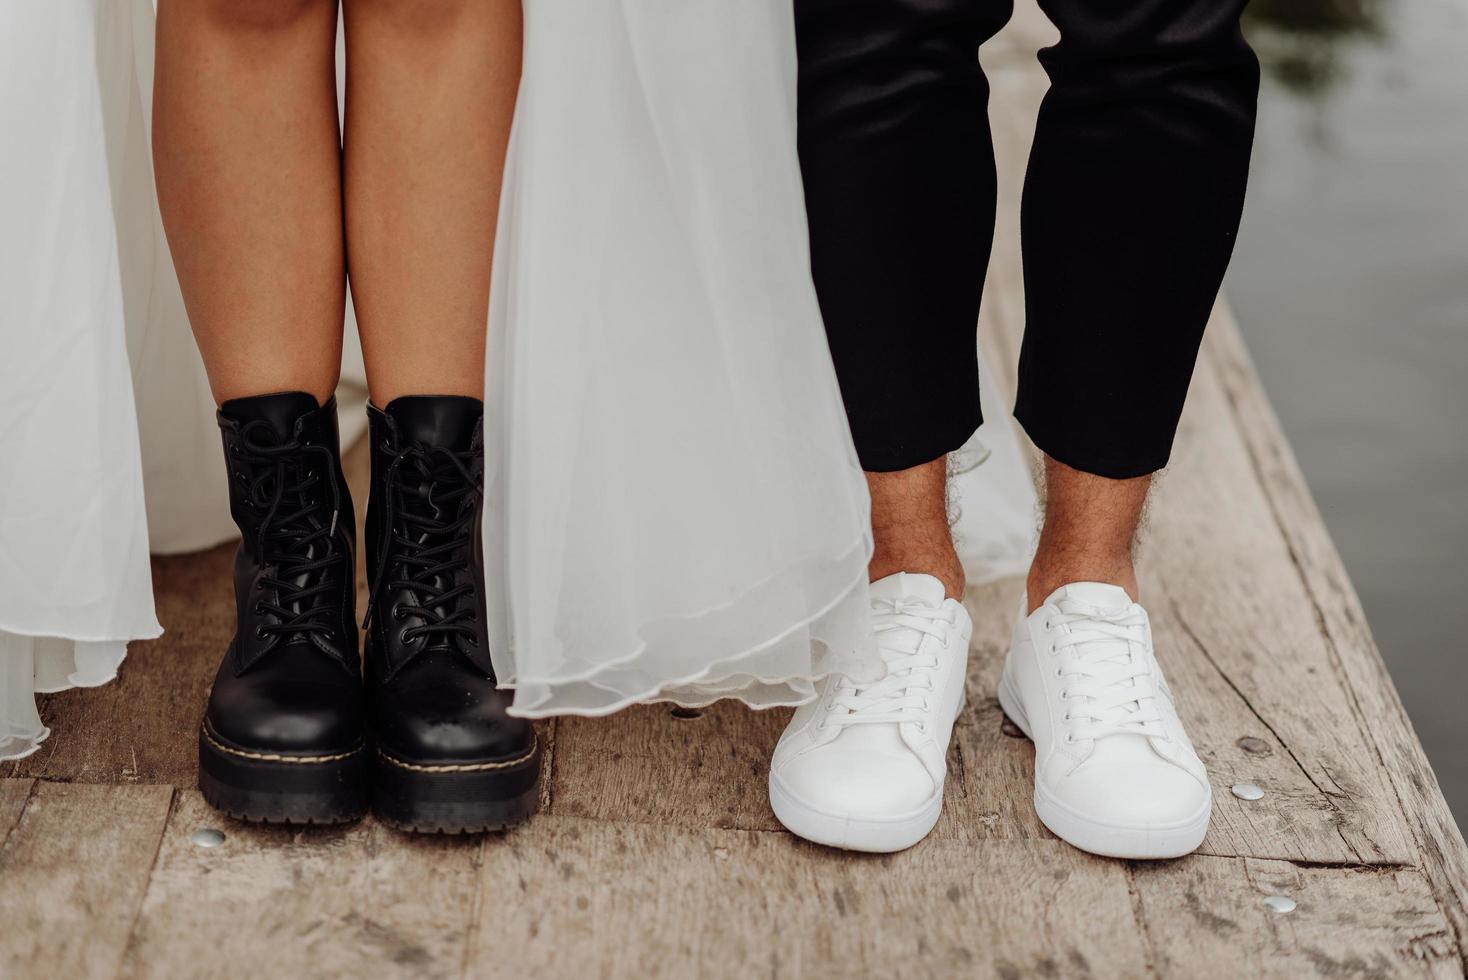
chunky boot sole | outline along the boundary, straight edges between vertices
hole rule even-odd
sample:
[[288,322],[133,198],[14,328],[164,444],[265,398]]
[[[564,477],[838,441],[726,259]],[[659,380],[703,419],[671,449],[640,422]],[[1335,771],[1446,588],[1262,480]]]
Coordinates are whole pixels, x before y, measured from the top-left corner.
[[245,750],[225,745],[203,726],[199,738],[199,787],[207,804],[235,819],[253,823],[315,825],[344,824],[361,818],[369,808],[369,749],[364,745],[352,751],[322,756],[289,756]]
[[501,830],[526,820],[538,809],[541,754],[538,738],[527,754],[515,759],[485,763],[429,764],[401,760],[378,748],[374,778],[373,807],[378,819],[398,829],[419,833],[462,834]]

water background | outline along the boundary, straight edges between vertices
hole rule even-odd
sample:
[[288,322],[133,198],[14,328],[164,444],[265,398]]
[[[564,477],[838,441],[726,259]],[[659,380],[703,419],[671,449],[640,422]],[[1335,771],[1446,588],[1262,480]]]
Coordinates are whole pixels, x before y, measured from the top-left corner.
[[1468,0],[1254,0],[1246,28],[1266,68],[1250,188],[1238,246],[1225,287],[1270,396],[1361,598],[1381,650],[1456,817],[1468,827],[1468,496]]

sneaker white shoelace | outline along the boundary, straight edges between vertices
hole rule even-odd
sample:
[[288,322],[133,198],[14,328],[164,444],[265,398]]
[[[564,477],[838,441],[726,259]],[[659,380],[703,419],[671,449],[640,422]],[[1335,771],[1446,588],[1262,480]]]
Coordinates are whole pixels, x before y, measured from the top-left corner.
[[922,650],[924,637],[933,637],[945,642],[950,628],[957,621],[941,609],[926,605],[873,599],[873,623],[879,653],[887,668],[886,677],[872,684],[859,686],[844,676],[837,678],[837,688],[821,726],[839,728],[852,725],[916,723],[922,731],[931,713],[930,694],[934,691],[940,663],[937,652]]
[[1068,724],[1067,742],[1094,740],[1117,734],[1134,734],[1166,738],[1166,732],[1156,702],[1158,692],[1150,658],[1146,656],[1146,619],[1136,605],[1117,611],[1060,612],[1053,614],[1042,624],[1051,639],[1050,654],[1058,658],[1057,674],[1066,680],[1060,694],[1067,708],[1062,720]]

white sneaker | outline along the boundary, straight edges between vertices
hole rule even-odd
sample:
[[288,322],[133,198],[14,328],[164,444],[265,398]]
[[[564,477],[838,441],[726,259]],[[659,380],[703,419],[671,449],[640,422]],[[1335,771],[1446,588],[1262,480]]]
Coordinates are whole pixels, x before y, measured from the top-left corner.
[[1119,587],[1082,581],[1060,588],[1027,618],[1023,605],[999,686],[999,701],[1005,712],[1035,743],[1035,807],[1040,820],[1059,837],[1082,850],[1105,856],[1138,859],[1179,857],[1196,849],[1205,837],[1211,809],[1211,791],[1205,769],[1184,731],[1155,657],[1147,613]]
[[888,671],[884,679],[863,687],[838,674],[823,680],[816,700],[798,709],[777,745],[771,763],[769,791],[772,808],[783,825],[798,836],[826,845],[862,851],[893,852],[913,846],[931,831],[941,812],[947,752],[954,721],[963,707],[967,657],[973,622],[959,601],[945,597],[944,585],[931,575],[899,573],[874,582],[871,587],[872,615],[877,644]]

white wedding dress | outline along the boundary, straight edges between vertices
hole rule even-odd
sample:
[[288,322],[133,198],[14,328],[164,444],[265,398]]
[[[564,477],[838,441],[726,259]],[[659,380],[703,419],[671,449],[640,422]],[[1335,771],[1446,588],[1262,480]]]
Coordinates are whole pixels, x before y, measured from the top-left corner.
[[[651,698],[696,703],[732,696],[757,706],[798,703],[828,669],[868,673],[875,669],[866,628],[867,499],[842,412],[809,276],[794,130],[795,65],[790,0],[527,0],[525,65],[497,243],[486,389],[486,554],[496,666],[524,714],[603,713]],[[147,136],[152,49],[151,0],[18,0],[0,11],[0,344],[0,759],[32,752],[44,737],[33,693],[113,678],[128,641],[157,636],[146,554],[202,548],[231,537],[211,401],[183,311],[153,200]],[[1034,502],[1020,442],[992,383],[984,391],[987,425],[955,459],[960,544],[974,582],[1018,572],[1029,544]],[[342,415],[347,440],[362,430],[360,357],[350,323]]]

